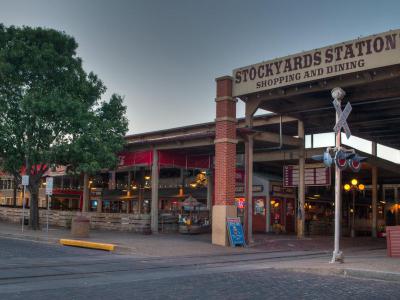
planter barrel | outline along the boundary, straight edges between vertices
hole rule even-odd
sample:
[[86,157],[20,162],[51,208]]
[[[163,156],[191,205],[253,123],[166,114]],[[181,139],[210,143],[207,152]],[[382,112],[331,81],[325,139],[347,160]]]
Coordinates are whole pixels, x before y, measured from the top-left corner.
[[71,233],[73,237],[83,238],[84,237],[89,237],[89,233],[90,221],[87,217],[83,216],[78,216],[74,218],[73,217],[71,224]]
[[387,225],[386,230],[387,248],[388,256],[393,257],[400,257],[400,226],[388,226]]

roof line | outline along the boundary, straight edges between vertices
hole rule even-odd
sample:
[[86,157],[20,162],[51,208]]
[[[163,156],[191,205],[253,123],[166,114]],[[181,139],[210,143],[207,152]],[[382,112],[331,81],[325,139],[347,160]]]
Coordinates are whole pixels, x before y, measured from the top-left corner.
[[[146,132],[134,134],[129,134],[124,137],[125,139],[134,138],[142,136],[155,134],[166,133],[179,130],[189,129],[193,129],[197,127],[213,126],[215,125],[215,121],[211,121],[213,122],[208,122],[195,124],[176,127],[165,129],[157,130]],[[264,114],[256,116],[253,117],[253,121],[255,119],[261,119],[267,117],[273,117],[277,115],[278,114],[272,113],[267,113],[269,114]],[[246,120],[243,116],[242,118],[237,118],[237,122],[242,122]]]

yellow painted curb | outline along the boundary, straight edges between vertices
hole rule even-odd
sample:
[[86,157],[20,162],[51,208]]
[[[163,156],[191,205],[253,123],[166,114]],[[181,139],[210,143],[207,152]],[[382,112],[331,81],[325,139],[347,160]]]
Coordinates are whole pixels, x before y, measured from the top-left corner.
[[114,244],[110,244],[93,242],[84,241],[78,240],[64,239],[60,239],[59,241],[62,245],[69,246],[73,246],[87,248],[103,250],[108,251],[112,251],[115,249],[115,245]]

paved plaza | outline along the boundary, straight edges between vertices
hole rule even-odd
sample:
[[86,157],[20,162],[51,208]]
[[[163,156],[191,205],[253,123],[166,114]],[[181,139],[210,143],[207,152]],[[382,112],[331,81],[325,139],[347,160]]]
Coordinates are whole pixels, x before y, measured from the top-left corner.
[[146,258],[132,254],[128,255],[116,254],[94,250],[64,247],[58,245],[4,238],[0,238],[0,299],[86,299],[90,297],[97,299],[228,299],[280,299],[284,298],[301,299],[360,299],[399,299],[398,282],[355,278],[341,275],[319,274],[290,270],[289,266],[294,266],[299,263],[306,265],[313,261],[325,261],[329,258],[327,254],[315,253],[304,254],[296,252],[283,254],[266,252],[217,255]]

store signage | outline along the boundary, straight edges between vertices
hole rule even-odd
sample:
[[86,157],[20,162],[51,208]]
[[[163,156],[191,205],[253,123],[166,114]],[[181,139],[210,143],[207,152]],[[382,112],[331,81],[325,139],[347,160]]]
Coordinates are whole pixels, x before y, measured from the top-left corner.
[[240,169],[236,169],[235,174],[235,182],[238,183],[244,183],[245,179],[245,171]]
[[242,209],[245,207],[246,200],[244,199],[246,198],[241,197],[239,198],[235,198],[235,200],[237,208]]
[[400,29],[353,40],[318,49],[276,59],[236,69],[233,72],[233,96],[239,96],[251,93],[263,91],[295,84],[308,82],[340,75],[363,71],[398,64],[400,60]]
[[29,184],[29,175],[23,175],[22,178],[22,185],[24,186],[28,186]]
[[90,193],[91,197],[101,197],[102,193],[102,189],[100,188],[93,188],[95,189],[91,189]]
[[295,192],[293,188],[291,187],[283,187],[280,185],[272,185],[272,188],[271,195],[282,194],[293,194]]
[[[330,168],[326,168],[323,164],[306,164],[305,169],[305,186],[326,186],[331,185],[331,175]],[[299,184],[299,169],[298,165],[288,165],[283,167],[283,176],[284,178],[283,183],[284,187],[297,187]]]
[[227,218],[227,226],[230,243],[232,247],[239,246],[244,246],[245,244],[243,228],[239,218]]
[[63,176],[67,175],[67,166],[64,166],[60,165],[62,166],[57,166],[54,168],[49,168],[48,170],[44,175],[53,177],[56,176]]
[[[263,192],[264,188],[263,185],[253,185],[253,190],[252,188],[253,193],[256,193]],[[245,186],[241,185],[236,185],[235,188],[235,193],[244,193],[245,189]]]

